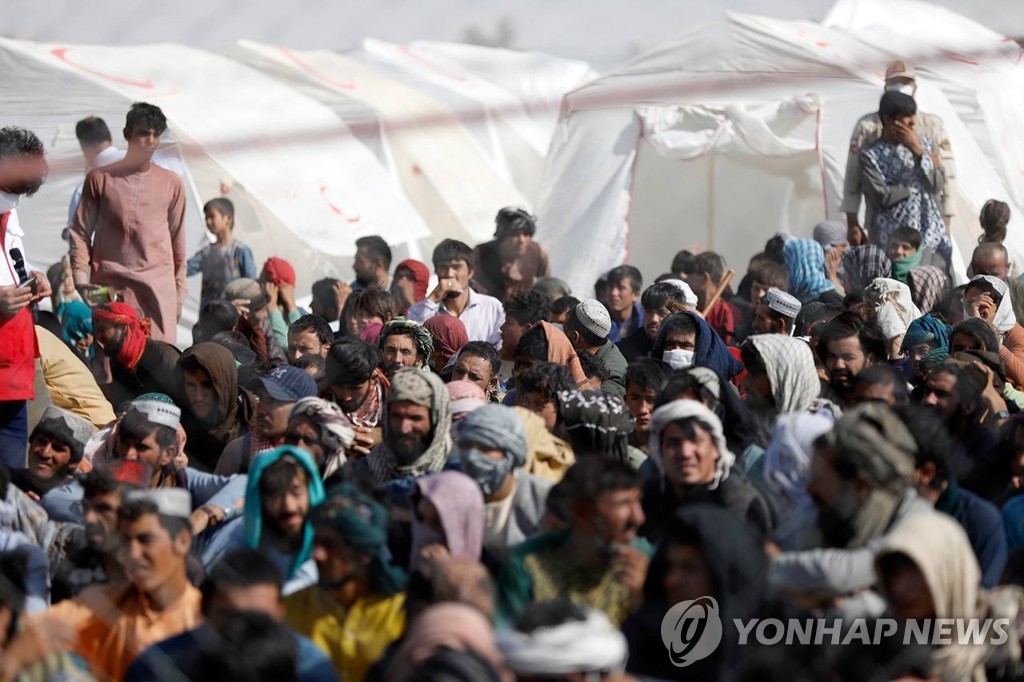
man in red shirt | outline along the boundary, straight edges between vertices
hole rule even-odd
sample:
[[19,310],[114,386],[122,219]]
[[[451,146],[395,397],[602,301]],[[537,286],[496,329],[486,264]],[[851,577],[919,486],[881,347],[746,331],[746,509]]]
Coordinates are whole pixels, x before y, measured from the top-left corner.
[[719,286],[727,270],[726,261],[721,255],[709,251],[697,255],[688,266],[686,281],[697,295],[699,308],[704,311],[704,316],[709,325],[717,332],[726,343],[731,345],[735,343],[736,310],[727,300],[729,292],[724,292],[710,309],[705,310],[706,303],[712,297]]
[[0,128],[0,242],[3,246],[3,264],[0,268],[0,378],[0,461],[12,468],[25,467],[28,434],[27,401],[34,398],[35,358],[39,356],[31,304],[50,295],[50,286],[44,273],[31,269],[26,260],[22,240],[24,236],[15,209],[22,195],[32,196],[44,182],[47,170],[43,144],[33,132],[17,127]]

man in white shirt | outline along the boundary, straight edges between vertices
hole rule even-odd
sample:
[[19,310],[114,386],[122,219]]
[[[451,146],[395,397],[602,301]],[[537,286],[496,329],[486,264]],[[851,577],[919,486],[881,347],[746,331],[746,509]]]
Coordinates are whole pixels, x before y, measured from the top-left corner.
[[[86,173],[96,168],[108,165],[124,158],[125,151],[117,148],[112,143],[112,137],[108,127],[104,120],[95,116],[90,116],[77,122],[75,131],[86,163]],[[82,194],[84,183],[84,179],[75,187],[69,206],[68,225],[73,218]]]
[[470,288],[469,283],[474,274],[473,266],[474,252],[467,244],[456,240],[445,239],[436,246],[431,259],[438,279],[438,285],[426,298],[409,309],[408,318],[421,324],[434,315],[442,314],[457,317],[463,322],[470,340],[488,342],[501,350],[501,327],[506,319],[502,303],[498,299],[477,293]]

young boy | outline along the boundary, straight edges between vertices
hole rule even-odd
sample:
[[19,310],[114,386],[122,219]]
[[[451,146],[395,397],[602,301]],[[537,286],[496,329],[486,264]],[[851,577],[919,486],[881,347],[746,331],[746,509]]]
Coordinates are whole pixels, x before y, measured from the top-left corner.
[[227,284],[239,278],[257,279],[259,275],[251,249],[233,238],[234,216],[234,208],[232,202],[225,198],[215,198],[204,205],[205,224],[216,240],[215,244],[207,244],[187,262],[187,275],[191,277],[202,272],[201,307],[212,301],[224,298]]
[[888,255],[892,264],[892,274],[894,279],[907,284],[909,271],[917,267],[921,264],[923,253],[920,247],[922,242],[921,233],[914,228],[902,226],[893,230],[888,246]]

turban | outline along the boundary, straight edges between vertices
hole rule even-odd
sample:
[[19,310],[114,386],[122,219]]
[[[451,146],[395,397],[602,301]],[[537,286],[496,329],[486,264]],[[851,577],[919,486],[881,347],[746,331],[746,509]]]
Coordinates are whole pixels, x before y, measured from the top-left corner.
[[296,274],[294,268],[287,260],[276,257],[270,257],[265,264],[263,270],[267,280],[275,284],[285,284],[293,286],[296,284]]
[[384,324],[378,339],[378,350],[382,350],[386,339],[393,334],[400,334],[412,337],[419,353],[423,360],[421,369],[427,369],[427,364],[433,353],[433,340],[429,331],[419,323],[403,317],[397,317]]
[[830,444],[836,452],[837,464],[845,462],[876,487],[899,493],[914,482],[915,458],[919,447],[910,432],[900,419],[886,406],[867,402],[846,412],[829,435]]
[[129,369],[134,370],[142,356],[145,349],[146,343],[151,334],[149,318],[140,318],[137,312],[130,305],[120,302],[111,302],[95,308],[92,315],[94,324],[107,323],[125,327],[124,337],[117,355],[117,360]]
[[458,440],[478,443],[486,448],[501,450],[511,459],[515,468],[523,467],[526,463],[527,442],[524,427],[513,409],[502,405],[488,404],[473,411],[458,424]]

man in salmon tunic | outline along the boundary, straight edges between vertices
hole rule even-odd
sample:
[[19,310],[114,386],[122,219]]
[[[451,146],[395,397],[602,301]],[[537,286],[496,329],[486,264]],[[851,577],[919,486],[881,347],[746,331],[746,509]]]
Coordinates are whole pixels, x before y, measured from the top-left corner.
[[184,222],[186,201],[182,181],[176,173],[156,166],[151,160],[167,127],[166,119],[159,107],[146,103],[134,103],[128,112],[124,134],[128,147],[124,160],[91,171],[86,177],[81,199],[70,228],[71,262],[75,284],[86,300],[90,300],[89,293],[104,286],[152,320],[151,337],[174,344],[176,340],[176,330],[186,292],[186,237]]

